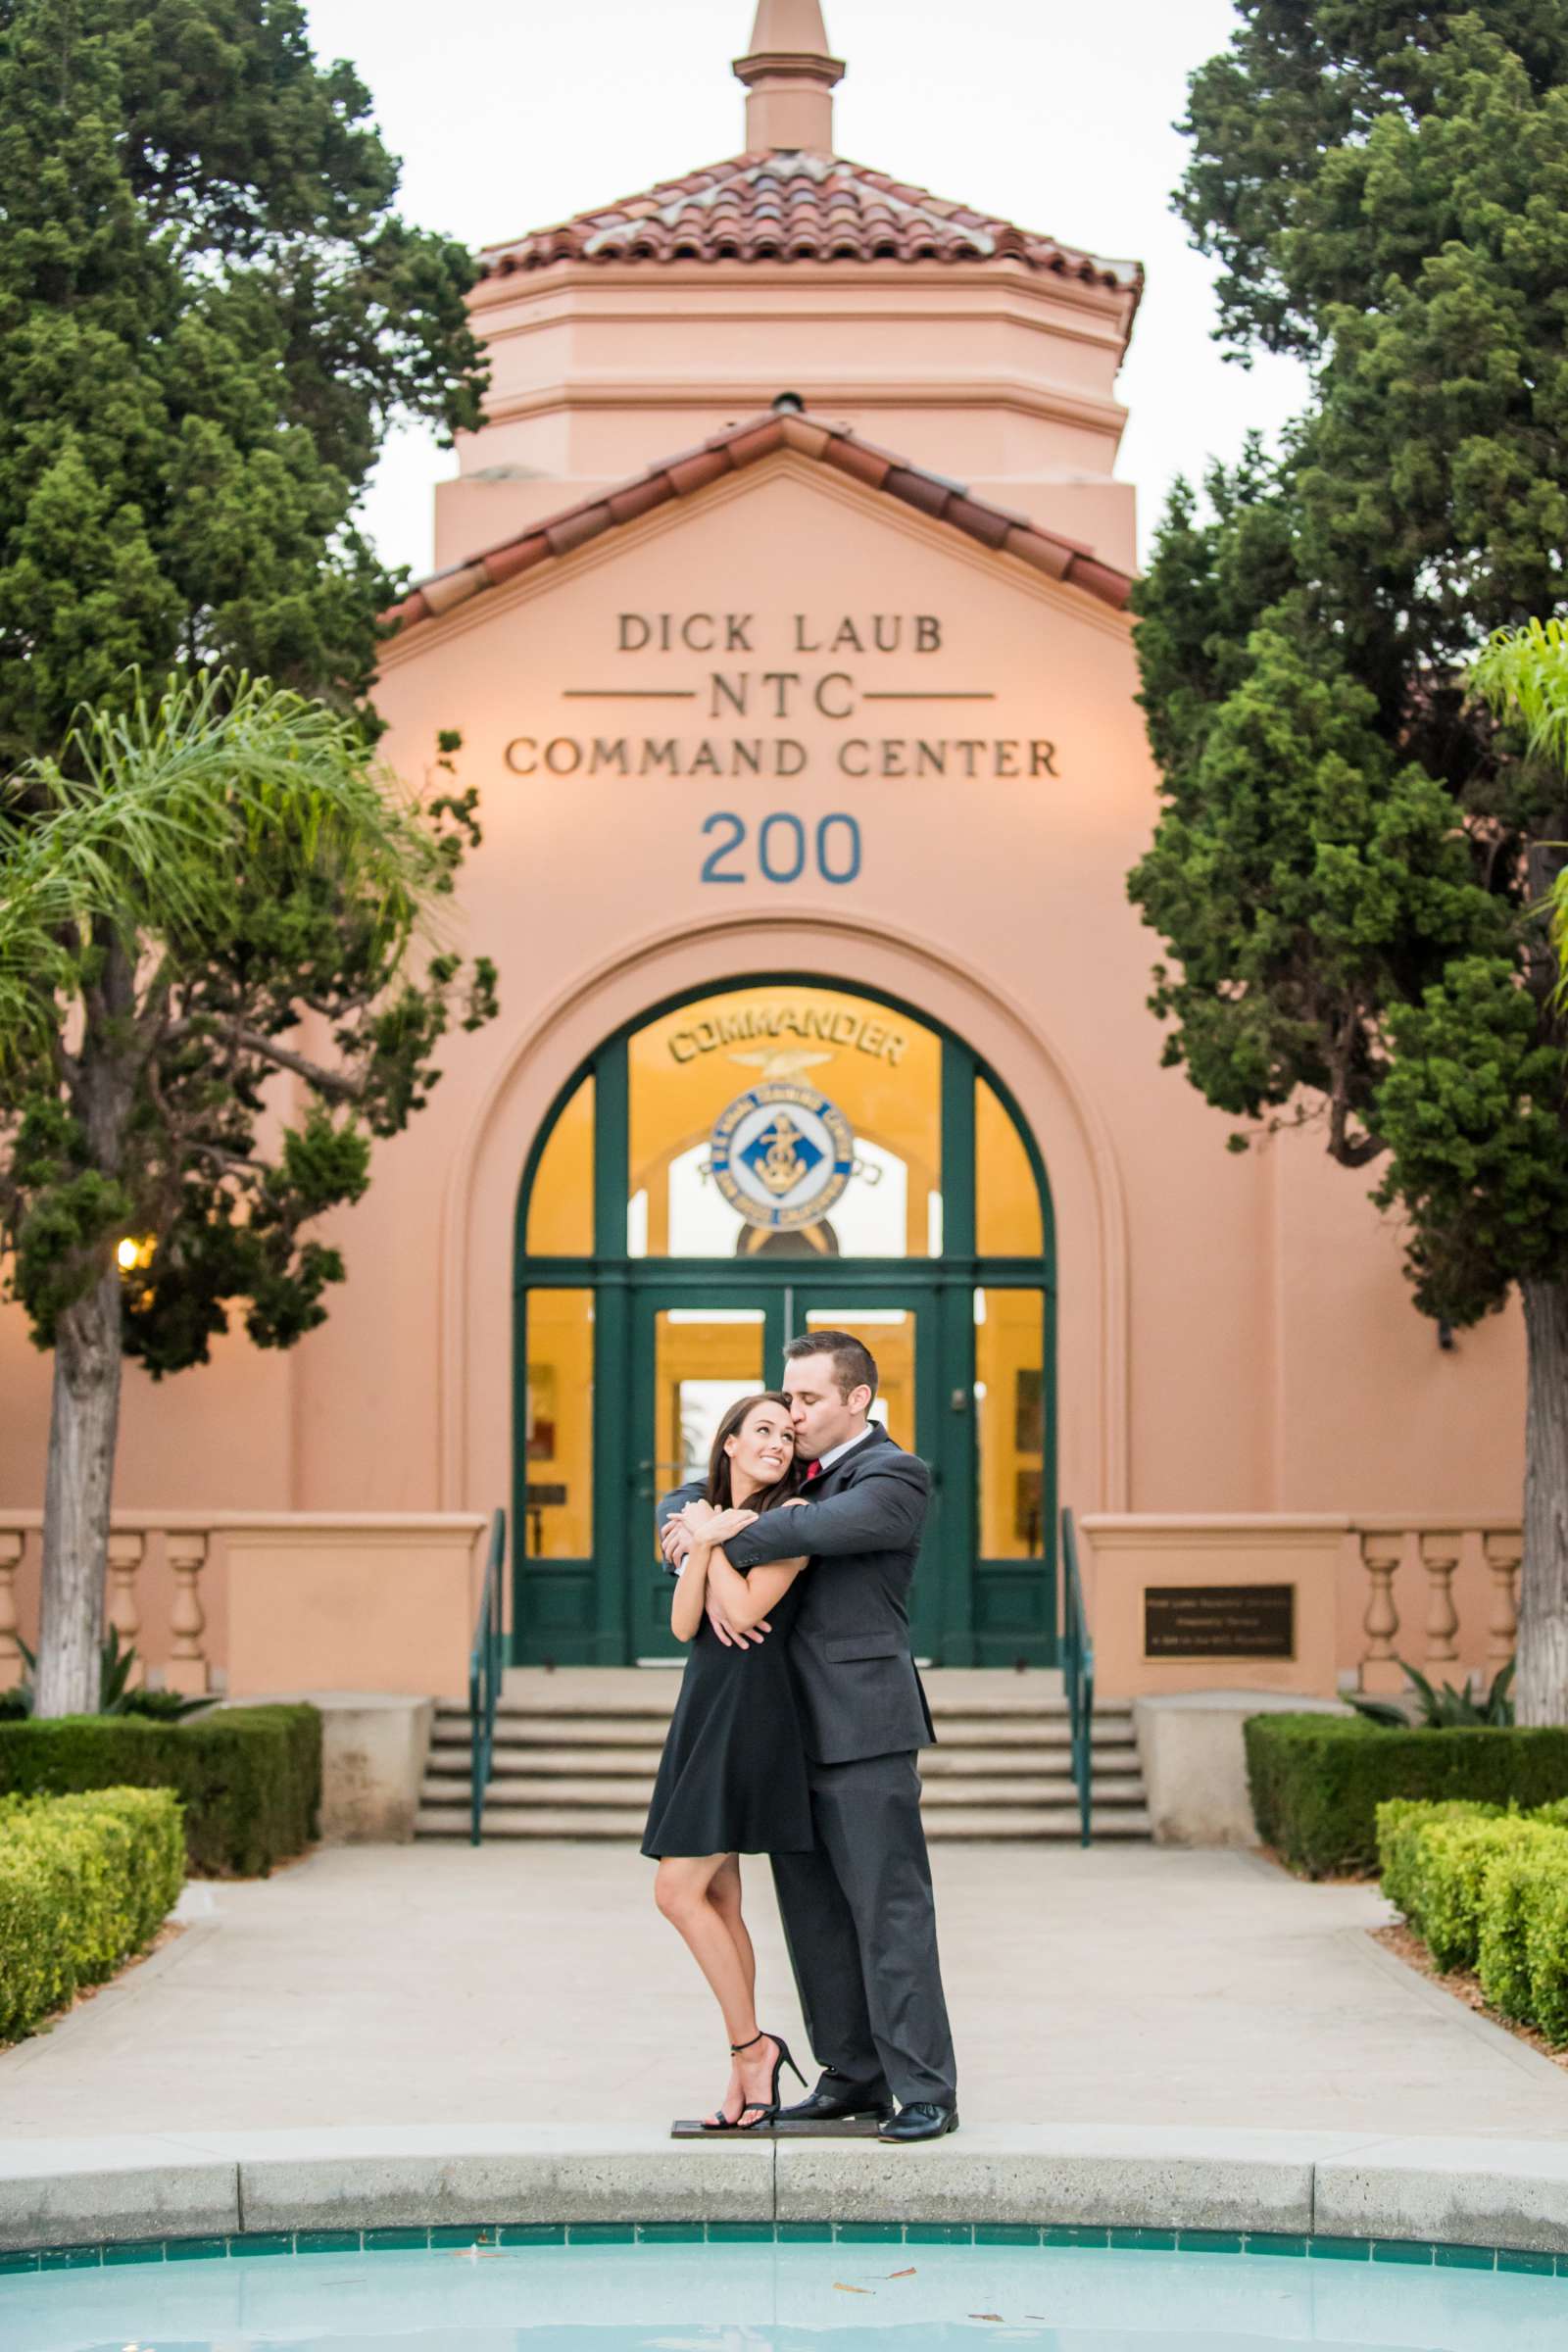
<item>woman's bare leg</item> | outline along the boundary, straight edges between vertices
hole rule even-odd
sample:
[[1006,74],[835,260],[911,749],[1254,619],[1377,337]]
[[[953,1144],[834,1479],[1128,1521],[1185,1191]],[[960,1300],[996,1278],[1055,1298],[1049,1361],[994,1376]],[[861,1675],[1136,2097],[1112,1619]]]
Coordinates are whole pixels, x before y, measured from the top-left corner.
[[741,1876],[739,1856],[733,1853],[724,1856],[709,1885],[709,1900],[726,1926],[735,1944],[749,1990],[755,2002],[756,1969],[755,1950],[743,1917]]
[[[713,1880],[734,1858],[723,1854],[705,1857],[665,1857],[660,1861],[655,1882],[656,1903],[685,1940],[719,2004],[730,2044],[752,2043],[758,2032],[755,2013],[755,1959],[748,1970],[729,1922],[710,1896]],[[726,2093],[725,2113],[730,2113],[733,2095],[745,2096],[745,2089],[737,2081],[742,2069],[733,2068],[731,2091]]]
[[[756,1964],[755,1951],[743,1917],[741,1873],[738,1854],[727,1854],[710,1882],[707,1897],[734,1939],[744,1977],[755,2007]],[[736,2117],[741,2114],[744,2089],[740,2058],[732,2055],[731,2074],[722,2104],[724,2113]]]

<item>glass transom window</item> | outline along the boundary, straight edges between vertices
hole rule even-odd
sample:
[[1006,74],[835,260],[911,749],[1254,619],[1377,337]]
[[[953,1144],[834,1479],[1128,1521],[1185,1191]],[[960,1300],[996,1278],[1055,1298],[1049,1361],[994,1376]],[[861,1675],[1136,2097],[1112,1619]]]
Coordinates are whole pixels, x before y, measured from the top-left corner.
[[687,1004],[639,1029],[628,1041],[627,1250],[632,1257],[797,1257],[920,1258],[941,1252],[941,1040],[914,1018],[848,991],[782,983],[742,986]]

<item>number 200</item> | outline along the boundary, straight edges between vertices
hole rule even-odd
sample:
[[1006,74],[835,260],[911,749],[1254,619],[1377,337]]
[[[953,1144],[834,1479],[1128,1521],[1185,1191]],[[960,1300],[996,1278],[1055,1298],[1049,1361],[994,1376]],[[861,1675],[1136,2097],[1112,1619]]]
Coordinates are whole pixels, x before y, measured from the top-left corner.
[[[800,881],[808,864],[808,834],[802,818],[790,811],[777,811],[761,819],[757,828],[757,865],[763,879],[778,886]],[[829,884],[846,885],[858,878],[861,862],[860,826],[852,814],[834,813],[821,818],[814,829],[814,864],[816,875]],[[731,863],[747,843],[748,826],[741,816],[729,810],[711,813],[701,826],[703,835],[720,837],[701,867],[703,882],[740,885],[749,877]]]

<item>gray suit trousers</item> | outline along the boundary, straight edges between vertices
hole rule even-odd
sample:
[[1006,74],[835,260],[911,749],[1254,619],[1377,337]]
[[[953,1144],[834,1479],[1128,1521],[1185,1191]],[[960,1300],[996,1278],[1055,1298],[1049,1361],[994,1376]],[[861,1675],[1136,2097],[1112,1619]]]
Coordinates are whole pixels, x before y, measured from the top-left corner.
[[902,2105],[914,2101],[956,2104],[956,2064],[940,1971],[932,1883],[919,1805],[919,1779],[914,1752],[904,1752],[837,1764],[808,1763],[817,1849],[772,1856],[776,1891],[808,2034],[816,2059],[871,2093],[885,2083]]

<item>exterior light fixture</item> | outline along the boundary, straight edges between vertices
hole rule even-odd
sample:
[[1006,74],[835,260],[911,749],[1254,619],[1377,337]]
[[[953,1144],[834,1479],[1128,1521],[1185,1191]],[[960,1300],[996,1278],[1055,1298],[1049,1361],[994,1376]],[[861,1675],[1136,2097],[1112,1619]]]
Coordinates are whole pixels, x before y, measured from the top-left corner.
[[776,395],[771,403],[772,412],[776,414],[804,414],[806,406],[804,398],[794,391],[785,390]]
[[157,1243],[152,1236],[137,1238],[128,1236],[122,1239],[116,1249],[116,1259],[121,1271],[127,1275],[144,1269],[151,1264]]

